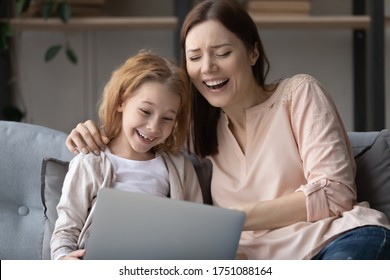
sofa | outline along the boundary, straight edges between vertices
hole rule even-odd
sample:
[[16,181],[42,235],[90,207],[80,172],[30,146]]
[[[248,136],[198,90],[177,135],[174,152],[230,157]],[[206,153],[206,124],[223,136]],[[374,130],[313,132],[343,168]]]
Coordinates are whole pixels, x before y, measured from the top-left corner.
[[[69,162],[73,156],[65,147],[66,133],[36,125],[16,122],[0,121],[0,260],[15,260],[20,259],[29,260],[50,259],[50,251],[49,244],[57,214],[55,209],[60,197],[62,184]],[[352,145],[357,167],[356,181],[359,201],[368,201],[372,207],[385,213],[390,220],[390,131],[386,129],[381,131],[371,132],[352,132],[348,134]],[[186,154],[193,163],[203,189],[206,202],[211,203],[209,189],[212,166],[208,160],[202,161],[190,154]]]

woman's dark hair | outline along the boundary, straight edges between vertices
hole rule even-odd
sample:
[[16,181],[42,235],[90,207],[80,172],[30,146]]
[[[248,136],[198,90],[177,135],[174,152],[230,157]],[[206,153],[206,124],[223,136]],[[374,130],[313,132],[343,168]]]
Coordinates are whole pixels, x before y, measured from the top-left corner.
[[[186,63],[185,44],[186,38],[190,30],[195,26],[207,20],[214,20],[219,22],[226,28],[240,39],[248,50],[252,50],[256,46],[259,53],[259,57],[252,69],[255,78],[258,84],[264,89],[265,81],[269,68],[269,63],[264,51],[262,43],[255,23],[242,5],[235,0],[206,0],[201,2],[189,12],[183,23],[181,31],[181,46],[182,66],[187,72]],[[202,157],[218,153],[217,128],[218,120],[220,116],[221,109],[213,106],[203,97],[191,82],[191,89],[193,96],[192,108],[191,133],[189,139],[193,141],[194,152],[198,155]]]

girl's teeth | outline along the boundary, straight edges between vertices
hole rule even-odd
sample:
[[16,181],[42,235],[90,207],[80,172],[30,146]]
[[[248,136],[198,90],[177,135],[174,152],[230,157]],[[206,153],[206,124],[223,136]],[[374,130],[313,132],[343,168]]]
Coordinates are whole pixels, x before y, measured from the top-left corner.
[[145,135],[140,132],[137,133],[143,138],[147,140],[153,140],[149,138]]

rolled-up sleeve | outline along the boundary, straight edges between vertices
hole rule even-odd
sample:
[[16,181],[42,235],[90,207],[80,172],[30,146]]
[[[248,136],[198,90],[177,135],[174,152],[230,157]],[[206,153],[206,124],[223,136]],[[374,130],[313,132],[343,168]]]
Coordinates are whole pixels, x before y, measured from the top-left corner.
[[308,183],[299,187],[296,191],[302,191],[306,197],[307,220],[312,222],[332,216],[340,216],[345,211],[351,210],[356,200],[356,189],[354,181],[355,173],[355,163],[349,141],[344,126],[338,113],[335,105],[322,86],[313,78],[309,76],[304,76],[296,86],[292,92],[291,101],[291,120],[304,169],[304,175]]
[[355,196],[348,186],[340,184],[340,183],[327,180],[328,179],[323,179],[316,182],[301,186],[298,190],[304,193],[306,197],[307,219],[308,221],[313,222],[325,218],[332,216],[340,216],[345,211],[351,210],[353,205],[354,198]]

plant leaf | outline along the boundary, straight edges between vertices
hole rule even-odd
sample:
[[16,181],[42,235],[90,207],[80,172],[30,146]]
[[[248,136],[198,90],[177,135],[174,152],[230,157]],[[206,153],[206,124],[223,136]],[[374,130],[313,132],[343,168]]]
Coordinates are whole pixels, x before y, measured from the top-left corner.
[[13,105],[10,105],[3,108],[3,113],[5,120],[14,121],[20,122],[24,116],[25,114],[20,109]]
[[60,45],[54,45],[47,49],[47,50],[45,54],[45,62],[48,62],[55,58],[55,57],[62,48],[62,46]]
[[4,53],[4,52],[8,51],[9,47],[9,38],[11,35],[11,29],[9,24],[7,23],[0,22],[0,53]]
[[25,11],[26,12],[30,5],[31,0],[17,0],[16,6],[16,10],[18,15],[22,15]]
[[69,61],[73,63],[73,64],[77,64],[78,60],[77,56],[73,49],[71,47],[67,46],[66,51],[66,55]]
[[58,15],[64,23],[66,23],[68,22],[70,17],[71,17],[71,7],[68,2],[64,1],[62,1],[58,3],[57,9],[57,13]]
[[50,16],[52,14],[53,8],[53,2],[52,0],[48,0],[44,2],[42,6],[42,15],[45,20],[47,20]]

